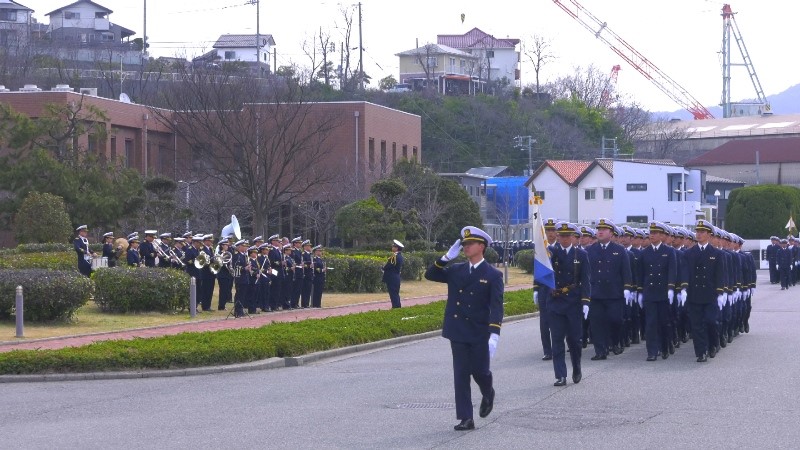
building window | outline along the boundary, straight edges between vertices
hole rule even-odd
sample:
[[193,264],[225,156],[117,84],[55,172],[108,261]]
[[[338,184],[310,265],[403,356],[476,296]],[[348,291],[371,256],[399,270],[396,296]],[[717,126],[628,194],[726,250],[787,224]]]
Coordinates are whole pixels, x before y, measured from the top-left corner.
[[88,154],[93,155],[97,153],[97,136],[92,134],[91,134],[89,135],[88,136],[88,146],[87,150]]
[[626,222],[631,223],[648,223],[648,216],[627,216],[626,218]]
[[627,191],[647,191],[647,184],[645,183],[631,183],[627,184]]
[[79,12],[69,11],[64,11],[64,19],[69,20],[76,20],[80,19],[80,14]]
[[236,57],[236,52],[234,51],[225,51],[224,54],[224,59],[227,60],[234,60]]
[[369,140],[368,147],[369,170],[374,172],[375,168],[375,145],[374,138],[370,138]]
[[428,57],[427,58],[427,65],[426,67],[430,68],[434,68],[438,66],[438,58],[435,56],[430,56]]
[[149,140],[146,144],[146,161],[144,165],[144,172],[147,173],[149,168],[154,166],[152,159],[151,148],[151,144]]
[[170,159],[171,153],[167,151],[167,149],[164,145],[160,144],[158,146],[158,165],[157,172],[163,174],[167,172],[168,167],[172,166]]
[[541,200],[545,200],[545,191],[534,191],[534,196],[536,196],[540,198]]
[[16,10],[6,9],[0,9],[0,20],[5,21],[17,22],[17,12]]
[[381,174],[386,174],[387,170],[387,152],[386,141],[382,140],[380,149],[381,155],[381,162],[380,160],[381,168]]
[[417,155],[418,157],[418,151],[416,146],[412,147],[412,152],[413,160],[416,162],[418,162]]
[[124,166],[127,168],[132,168],[134,164],[134,160],[133,141],[130,139],[125,139],[125,155]]
[[403,159],[408,159],[408,150],[407,145],[402,145],[402,155]]
[[492,50],[487,50],[486,53],[486,57],[489,58],[494,58],[494,51]]
[[397,161],[397,149],[396,142],[393,142],[392,145],[392,164],[393,166],[396,165]]
[[585,200],[595,200],[596,198],[596,190],[594,189],[586,189],[585,192]]
[[604,188],[603,191],[603,198],[606,200],[612,200],[613,198],[613,189],[609,188]]

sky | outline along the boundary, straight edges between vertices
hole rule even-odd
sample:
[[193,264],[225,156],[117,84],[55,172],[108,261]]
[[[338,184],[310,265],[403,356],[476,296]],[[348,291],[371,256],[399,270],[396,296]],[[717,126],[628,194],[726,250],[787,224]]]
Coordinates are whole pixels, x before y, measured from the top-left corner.
[[[499,38],[509,37],[523,40],[520,50],[525,51],[527,43],[535,34],[549,40],[555,59],[541,69],[542,82],[573,73],[576,67],[586,68],[591,65],[609,73],[614,65],[620,64],[617,90],[627,102],[634,101],[650,111],[673,111],[681,108],[550,0],[437,1],[425,0],[362,0],[364,69],[376,81],[388,75],[398,76],[398,59],[395,54],[436,40],[437,34],[460,34],[476,27]],[[719,105],[722,91],[721,58],[722,29],[721,2],[706,0],[579,0],[584,7],[706,106]],[[196,56],[208,51],[220,34],[256,34],[256,7],[247,0],[150,0],[147,4],[147,31],[152,56]],[[795,41],[792,31],[800,14],[800,3],[781,0],[740,0],[731,4],[743,39],[766,95],[777,94],[800,82],[793,50],[788,45]],[[311,42],[320,29],[338,42],[343,38],[341,8],[355,10],[352,47],[358,47],[356,4],[313,0],[282,1],[260,0],[260,33],[273,35],[276,42],[278,66],[294,63],[303,66],[311,65],[302,50],[303,42]],[[98,4],[113,10],[111,21],[135,31],[140,38],[143,30],[145,0],[97,0]],[[732,70],[732,99],[755,98],[755,92],[745,68],[734,66]],[[47,24],[46,13],[68,4],[73,0],[18,0],[22,4],[35,9],[34,17]],[[533,83],[533,70],[523,54],[522,85]],[[743,61],[733,42],[733,63]]]

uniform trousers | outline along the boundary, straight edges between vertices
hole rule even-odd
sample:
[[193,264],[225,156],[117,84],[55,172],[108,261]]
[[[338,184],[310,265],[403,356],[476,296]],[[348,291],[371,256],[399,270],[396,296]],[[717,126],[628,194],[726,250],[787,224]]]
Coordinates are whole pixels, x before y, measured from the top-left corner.
[[218,310],[224,310],[227,303],[231,301],[232,297],[233,279],[222,278],[218,280],[219,289],[218,304]]
[[318,280],[315,278],[313,285],[312,298],[311,306],[315,308],[321,308],[321,300],[323,292],[324,286],[324,279]]
[[777,284],[780,280],[779,272],[776,267],[777,265],[775,261],[769,261],[769,267],[770,283],[775,284]]
[[666,352],[668,347],[668,343],[671,338],[671,305],[666,301],[660,301],[658,302],[649,302],[644,304],[646,323],[645,327],[646,345],[648,356],[656,356],[661,352]]
[[589,312],[589,321],[591,325],[592,341],[596,354],[602,356],[608,354],[609,345],[618,346],[620,341],[620,330],[622,325],[623,315],[623,309],[625,302],[623,298],[605,299],[596,299],[592,298],[591,305]]
[[[297,308],[300,306],[300,302],[303,290],[304,278],[298,277],[293,280],[292,287],[291,308]],[[295,270],[300,270],[299,268]]]
[[248,298],[249,294],[249,284],[243,283],[236,283],[236,292],[234,296],[234,313],[238,316],[244,314],[244,308]]
[[270,285],[268,281],[265,279],[263,274],[262,277],[259,281],[257,285],[257,307],[265,311],[269,309],[269,303]]
[[399,293],[400,287],[400,280],[395,281],[393,280],[391,281],[387,281],[386,284],[392,306],[392,308],[401,308],[401,301]]
[[203,310],[207,311],[211,310],[211,306],[214,288],[215,283],[216,279],[213,275],[209,276],[204,274],[203,276],[202,291],[202,296],[201,305]]
[[686,303],[692,330],[692,338],[696,356],[699,357],[708,352],[712,345],[715,347],[719,344],[719,339],[717,331],[717,323],[720,312],[716,301],[704,304],[694,303]]
[[272,277],[271,282],[269,300],[269,308],[276,312],[281,305],[282,303],[282,296],[283,284],[284,278],[276,277]]
[[638,342],[643,330],[643,322],[641,319],[641,309],[637,301],[634,301],[630,308],[630,333],[634,343]]
[[310,306],[311,295],[314,282],[312,276],[307,276],[303,278],[302,284],[301,303],[302,308],[306,308]]
[[576,302],[576,304],[566,306],[560,305],[555,309],[551,303],[549,308],[550,314],[550,326],[552,338],[553,362],[555,374],[555,378],[565,378],[567,374],[565,359],[565,339],[566,344],[569,348],[573,371],[580,370],[581,364],[581,354],[582,348],[581,344],[583,315],[580,302]]
[[721,339],[725,340],[732,331],[733,308],[730,302],[726,302],[721,312]]
[[540,328],[540,334],[544,356],[552,356],[551,330],[550,329],[550,317],[548,308],[548,304],[550,301],[549,288],[540,289],[538,300],[539,304],[538,306],[540,314],[540,322],[539,320]]
[[490,370],[488,343],[488,339],[472,343],[458,342],[451,341],[451,347],[453,359],[453,365],[455,397],[457,420],[473,419],[473,408],[471,394],[471,382],[470,377],[474,379],[484,397],[490,397],[492,393],[492,374]]
[[291,275],[287,275],[287,277],[282,279],[281,288],[281,300],[283,309],[286,310],[291,309],[292,305],[292,300],[293,286],[294,282]]
[[779,270],[780,278],[780,283],[782,288],[788,288],[791,283],[791,268],[781,265]]

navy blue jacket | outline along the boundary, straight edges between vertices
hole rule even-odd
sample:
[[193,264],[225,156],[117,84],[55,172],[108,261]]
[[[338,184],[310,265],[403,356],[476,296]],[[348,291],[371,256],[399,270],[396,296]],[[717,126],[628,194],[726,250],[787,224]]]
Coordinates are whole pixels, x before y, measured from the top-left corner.
[[676,251],[671,247],[662,242],[657,251],[651,244],[642,250],[639,267],[641,284],[638,291],[642,293],[644,302],[664,302],[668,301],[668,289],[675,289],[676,281],[678,277],[677,273],[678,269]]
[[567,253],[563,248],[555,249],[551,255],[551,262],[554,272],[556,285],[556,289],[551,291],[548,306],[551,311],[566,313],[571,308],[581,303],[588,304],[591,297],[591,287],[590,276],[591,268],[586,251],[572,246]]
[[724,257],[721,251],[708,244],[702,252],[699,244],[686,251],[686,271],[688,283],[687,292],[687,303],[706,304],[715,302],[718,295],[723,293],[725,288]]
[[304,279],[303,263],[303,259],[302,255],[303,251],[295,247],[292,251],[291,256],[294,262],[295,267],[294,274],[294,280]]
[[313,269],[314,273],[313,280],[316,285],[324,285],[326,274],[326,266],[324,260],[318,256],[313,256]]
[[766,249],[766,258],[769,263],[776,263],[777,259],[777,257],[778,251],[782,248],[778,245],[772,244],[769,244]]
[[455,342],[475,343],[487,340],[491,332],[499,335],[503,317],[503,303],[504,283],[502,273],[484,261],[470,273],[470,263],[455,263],[446,267],[446,262],[440,259],[426,270],[425,278],[432,281],[448,284],[448,294],[442,333],[443,337]]
[[128,265],[134,267],[138,267],[141,261],[140,254],[138,249],[128,248],[127,252],[126,259]]
[[389,284],[395,284],[399,285],[401,281],[401,273],[404,259],[401,251],[388,258],[388,262],[384,265],[383,270],[382,282]]
[[146,240],[140,243],[139,252],[144,261],[144,265],[147,267],[155,267],[155,261],[157,254],[155,248],[155,244]]
[[792,250],[789,247],[778,249],[776,260],[776,264],[780,267],[790,269],[794,261]]
[[592,269],[590,277],[591,287],[591,298],[596,299],[623,299],[623,291],[632,289],[632,277],[629,256],[627,250],[619,244],[610,241],[603,250],[601,242],[597,242],[587,248],[587,256]]
[[196,268],[194,264],[195,260],[199,254],[199,250],[193,246],[189,246],[185,251],[183,260],[186,265],[186,270],[189,276],[199,280],[201,274],[200,270]]
[[91,251],[89,248],[88,241],[84,241],[79,235],[73,242],[74,248],[76,252],[77,256],[79,272],[84,273],[90,273],[92,269],[92,265],[90,261],[85,257],[91,255]]

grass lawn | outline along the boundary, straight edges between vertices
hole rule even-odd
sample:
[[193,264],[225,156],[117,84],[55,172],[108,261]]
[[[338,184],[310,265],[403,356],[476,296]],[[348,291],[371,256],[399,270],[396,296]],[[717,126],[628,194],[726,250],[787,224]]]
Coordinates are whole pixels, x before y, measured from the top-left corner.
[[[218,305],[216,289],[211,306],[215,311],[211,313],[199,312],[193,320],[187,311],[175,314],[145,313],[114,314],[101,312],[94,302],[90,302],[77,311],[75,318],[70,323],[37,324],[26,323],[24,328],[25,340],[105,332],[197,321],[224,319],[228,311],[216,311]],[[322,300],[323,308],[379,301],[389,302],[388,293],[376,293],[351,294],[343,293],[324,293]],[[404,281],[401,285],[400,295],[403,299],[433,295],[446,295],[447,288],[446,284],[422,281]],[[0,322],[0,342],[16,341],[16,330],[14,320]],[[509,271],[509,285],[532,284],[531,275],[512,267]],[[228,310],[232,309],[232,304],[228,303]]]

